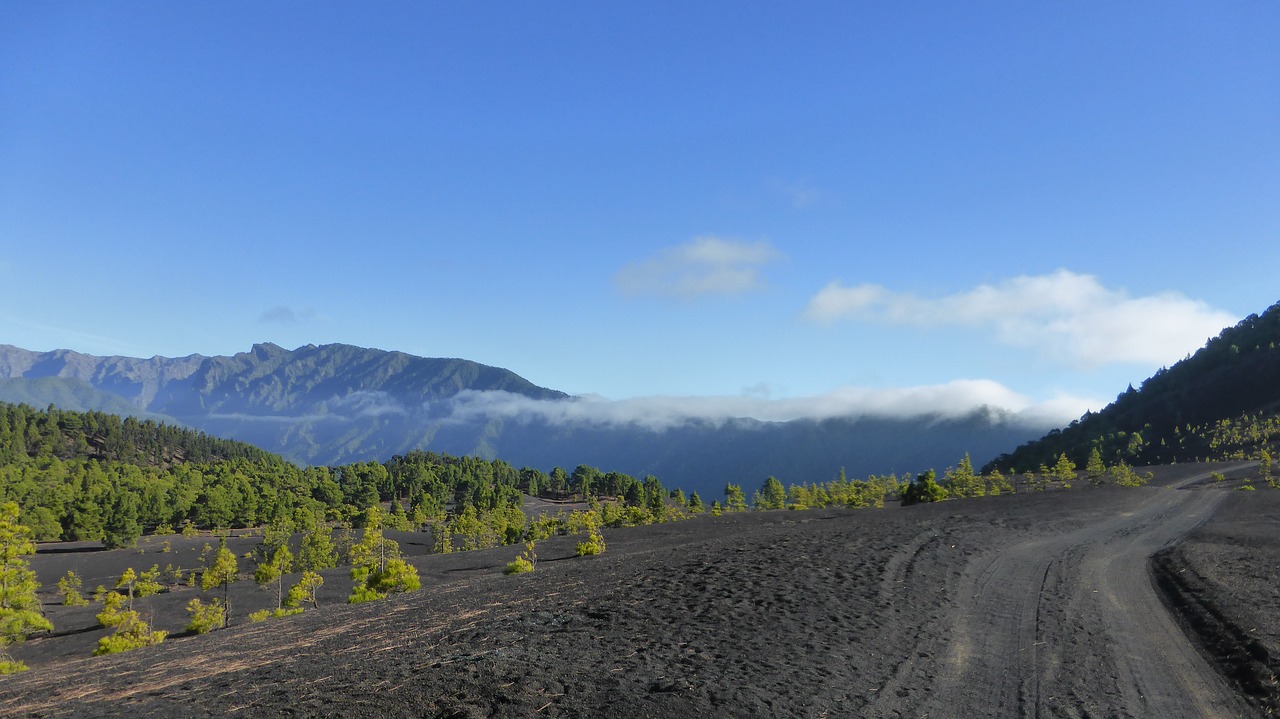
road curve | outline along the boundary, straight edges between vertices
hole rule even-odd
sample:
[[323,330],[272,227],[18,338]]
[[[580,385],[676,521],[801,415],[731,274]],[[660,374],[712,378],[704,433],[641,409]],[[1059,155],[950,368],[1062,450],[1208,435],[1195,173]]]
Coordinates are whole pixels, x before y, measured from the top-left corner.
[[1208,476],[1207,472],[1166,489],[1146,489],[1149,499],[1130,512],[1103,518],[1068,533],[1029,540],[977,556],[964,571],[953,611],[954,623],[937,636],[943,644],[917,653],[932,665],[914,673],[932,677],[927,687],[902,688],[897,699],[872,705],[871,716],[956,717],[1134,717],[1236,719],[1257,714],[1198,653],[1164,608],[1150,577],[1148,562],[1153,553],[1178,540],[1211,515],[1226,494],[1220,491],[1188,491],[1183,488]]

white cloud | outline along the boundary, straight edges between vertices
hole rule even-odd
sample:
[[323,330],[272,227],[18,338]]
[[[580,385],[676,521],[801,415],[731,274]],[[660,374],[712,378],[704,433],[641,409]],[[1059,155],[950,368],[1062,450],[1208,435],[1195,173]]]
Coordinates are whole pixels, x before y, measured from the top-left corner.
[[262,323],[287,324],[297,324],[309,322],[317,317],[315,311],[309,307],[297,309],[286,306],[274,306],[261,314],[258,321]]
[[666,249],[653,258],[624,266],[614,277],[614,285],[624,294],[680,298],[690,298],[706,295],[736,295],[762,288],[765,283],[760,271],[762,267],[780,258],[781,254],[766,241],[748,242],[708,236],[696,238],[685,244]]
[[1042,428],[1064,425],[1102,402],[1063,395],[1040,404],[991,380],[957,380],[946,384],[903,388],[874,388],[846,387],[816,396],[781,399],[753,396],[689,397],[656,396],[614,400],[597,397],[578,397],[566,400],[537,400],[504,391],[463,391],[452,399],[451,419],[461,422],[496,417],[518,420],[538,420],[558,424],[584,424],[610,426],[634,426],[658,432],[693,422],[720,424],[735,418],[750,418],[764,421],[819,420],[839,418],[961,418],[986,409],[1004,413],[1010,421]]
[[811,299],[805,313],[809,319],[824,322],[848,319],[927,327],[951,325],[989,329],[998,342],[1009,346],[1031,348],[1078,365],[1093,366],[1117,362],[1169,364],[1198,349],[1208,339],[1238,320],[1235,316],[1173,292],[1133,298],[1123,290],[1107,289],[1095,277],[1059,270],[1047,275],[1018,277],[993,285],[983,285],[968,291],[934,299],[893,291],[878,285],[866,284],[847,287],[836,281],[827,285]]
[[772,189],[786,198],[794,209],[806,209],[822,202],[826,199],[824,193],[805,182],[787,182],[777,181],[772,184]]
[[358,390],[341,397],[336,397],[326,405],[329,410],[344,415],[354,417],[369,417],[378,418],[389,415],[405,416],[409,414],[408,409],[385,391]]
[[334,420],[344,420],[348,419],[337,415],[314,414],[294,416],[286,415],[274,415],[239,413],[209,413],[206,418],[213,420],[230,420],[238,422],[250,422],[276,424],[298,424],[308,422],[316,422]]

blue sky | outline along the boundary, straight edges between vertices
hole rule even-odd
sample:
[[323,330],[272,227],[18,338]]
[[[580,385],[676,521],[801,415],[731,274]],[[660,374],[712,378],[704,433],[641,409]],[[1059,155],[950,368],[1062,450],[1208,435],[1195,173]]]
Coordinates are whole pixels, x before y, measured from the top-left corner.
[[1066,420],[1193,351],[1221,327],[1276,303],[1280,245],[1280,6],[1270,2],[1048,3],[633,3],[83,3],[8,3],[0,27],[0,344],[135,356],[237,353],[262,340],[286,346],[339,342],[502,365],[544,386],[617,400],[646,413],[676,401],[689,411],[785,416],[895,406],[992,404]]

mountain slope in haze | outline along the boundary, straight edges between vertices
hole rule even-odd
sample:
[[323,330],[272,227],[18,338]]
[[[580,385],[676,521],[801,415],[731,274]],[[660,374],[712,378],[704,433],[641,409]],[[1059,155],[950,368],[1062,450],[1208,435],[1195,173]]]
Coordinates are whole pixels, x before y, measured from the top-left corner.
[[1250,315],[1235,326],[1227,328],[1192,355],[1146,380],[1137,391],[1130,387],[1100,412],[1089,413],[1060,431],[1054,431],[990,462],[1003,470],[1032,470],[1041,464],[1051,464],[1063,452],[1081,467],[1095,447],[1106,461],[1123,460],[1133,464],[1149,465],[1217,458],[1232,433],[1241,437],[1231,446],[1258,446],[1274,443],[1280,411],[1280,304],[1275,304],[1260,315]]
[[[73,401],[76,408],[164,419],[222,436],[247,441],[300,462],[329,464],[360,459],[385,459],[397,453],[429,445],[434,430],[421,420],[443,411],[436,405],[463,390],[509,392],[535,400],[565,398],[563,393],[539,387],[506,370],[460,359],[434,359],[339,344],[306,346],[290,351],[266,342],[232,356],[165,358],[96,357],[66,350],[40,353],[0,344],[0,397],[39,406]],[[470,431],[468,450],[478,441],[477,431]],[[131,404],[131,410],[120,406],[121,398]]]
[[653,473],[669,486],[678,486],[717,498],[728,481],[755,488],[770,474],[790,483],[828,481],[844,467],[851,477],[954,466],[967,451],[979,462],[1042,433],[1046,427],[1030,427],[1001,412],[981,410],[962,418],[923,417],[906,419],[860,418],[766,422],[743,418],[722,421],[688,420],[658,429],[622,422],[604,423],[588,419],[547,419],[575,413],[491,411],[476,397],[513,398],[537,404],[580,401],[554,390],[540,387],[507,370],[458,359],[433,359],[345,345],[306,346],[290,351],[272,344],[257,344],[250,351],[230,356],[163,358],[95,357],[65,350],[41,353],[0,345],[0,379],[0,393],[38,407],[74,399],[83,409],[120,412],[122,399],[135,412],[189,426],[217,436],[246,441],[301,463],[333,465],[366,460],[384,460],[416,449],[502,459],[515,465],[544,468],[585,464],[641,476]]
[[577,423],[558,426],[543,422],[509,423],[495,442],[499,456],[514,464],[546,467],[563,463],[564,447],[573,447],[577,461],[595,466],[616,467],[635,475],[655,474],[667,485],[696,490],[704,497],[720,497],[727,482],[740,483],[749,491],[758,488],[768,476],[775,476],[785,484],[830,481],[844,468],[851,477],[860,478],[872,474],[909,474],[956,465],[966,452],[980,462],[1043,431],[1019,423],[1002,413],[981,409],[966,416],[953,418],[930,416],[910,418],[852,417],[820,420],[800,419],[784,422],[766,422],[742,418],[718,423],[694,421],[660,431],[632,425],[628,428]]
[[342,406],[361,392],[379,392],[395,402],[425,402],[450,397],[465,389],[511,392],[535,399],[564,398],[565,394],[537,386],[507,370],[460,359],[436,359],[339,344],[309,345],[290,351],[270,343],[256,344],[250,351],[230,356],[167,358],[96,357],[67,350],[37,353],[0,344],[0,378],[34,378],[54,377],[80,380],[93,388],[129,400],[139,409],[178,418],[240,413],[262,416],[319,414],[332,405]]
[[24,377],[0,380],[0,402],[15,404],[25,404],[39,408],[53,405],[61,409],[82,412],[96,411],[114,415],[161,419],[165,418],[144,411],[125,398],[94,388],[79,378],[49,376],[30,379]]
[[[206,358],[200,355],[177,358],[154,357],[145,359],[118,356],[98,357],[67,350],[56,350],[48,352],[34,352],[8,345],[0,345],[0,378],[47,379],[76,380],[96,390],[128,400],[137,410],[151,411],[156,396],[161,388],[175,382],[180,382],[196,371]],[[67,382],[65,387],[73,387],[75,383]],[[59,384],[51,381],[47,385],[51,387]],[[102,403],[101,397],[92,400]]]

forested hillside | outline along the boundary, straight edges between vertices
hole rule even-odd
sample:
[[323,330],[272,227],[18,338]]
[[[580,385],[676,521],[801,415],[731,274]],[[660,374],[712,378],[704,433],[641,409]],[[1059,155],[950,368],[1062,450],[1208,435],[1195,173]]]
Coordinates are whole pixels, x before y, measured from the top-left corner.
[[110,546],[127,546],[144,532],[171,531],[181,527],[224,528],[282,524],[301,530],[324,522],[358,524],[369,506],[389,504],[392,526],[406,528],[437,525],[502,541],[524,532],[525,516],[520,512],[524,493],[560,498],[614,496],[626,505],[652,508],[659,518],[669,492],[656,477],[638,478],[581,465],[571,472],[558,467],[549,473],[530,468],[518,470],[504,461],[414,451],[384,462],[360,462],[339,466],[301,468],[256,447],[173,426],[92,412],[83,413],[0,403],[0,502],[13,501],[21,507],[23,524],[32,528],[37,540],[103,540]]
[[23,458],[94,459],[123,462],[144,466],[161,467],[186,461],[201,462],[237,459],[280,460],[264,450],[242,442],[217,438],[204,433],[158,422],[94,411],[86,412],[62,410],[53,405],[41,411],[22,404],[0,403],[0,463],[9,464]]
[[299,509],[323,511],[342,504],[326,496],[325,488],[341,498],[340,486],[327,487],[323,480],[327,473],[303,470],[257,447],[163,424],[94,412],[83,413],[50,409],[37,410],[25,405],[0,404],[0,501],[15,500],[23,510],[23,521],[34,530],[37,539],[104,540],[111,546],[126,544],[145,530],[188,523],[212,527],[247,526]]
[[1089,413],[1061,431],[1054,431],[990,462],[987,467],[998,467],[1005,471],[1032,469],[1051,462],[1062,452],[1081,465],[1097,447],[1106,461],[1124,461],[1134,464],[1157,464],[1204,459],[1256,457],[1265,450],[1272,455],[1280,432],[1280,303],[1257,315],[1252,315],[1222,332],[1193,355],[1153,375],[1136,390],[1131,387],[1100,412]]

